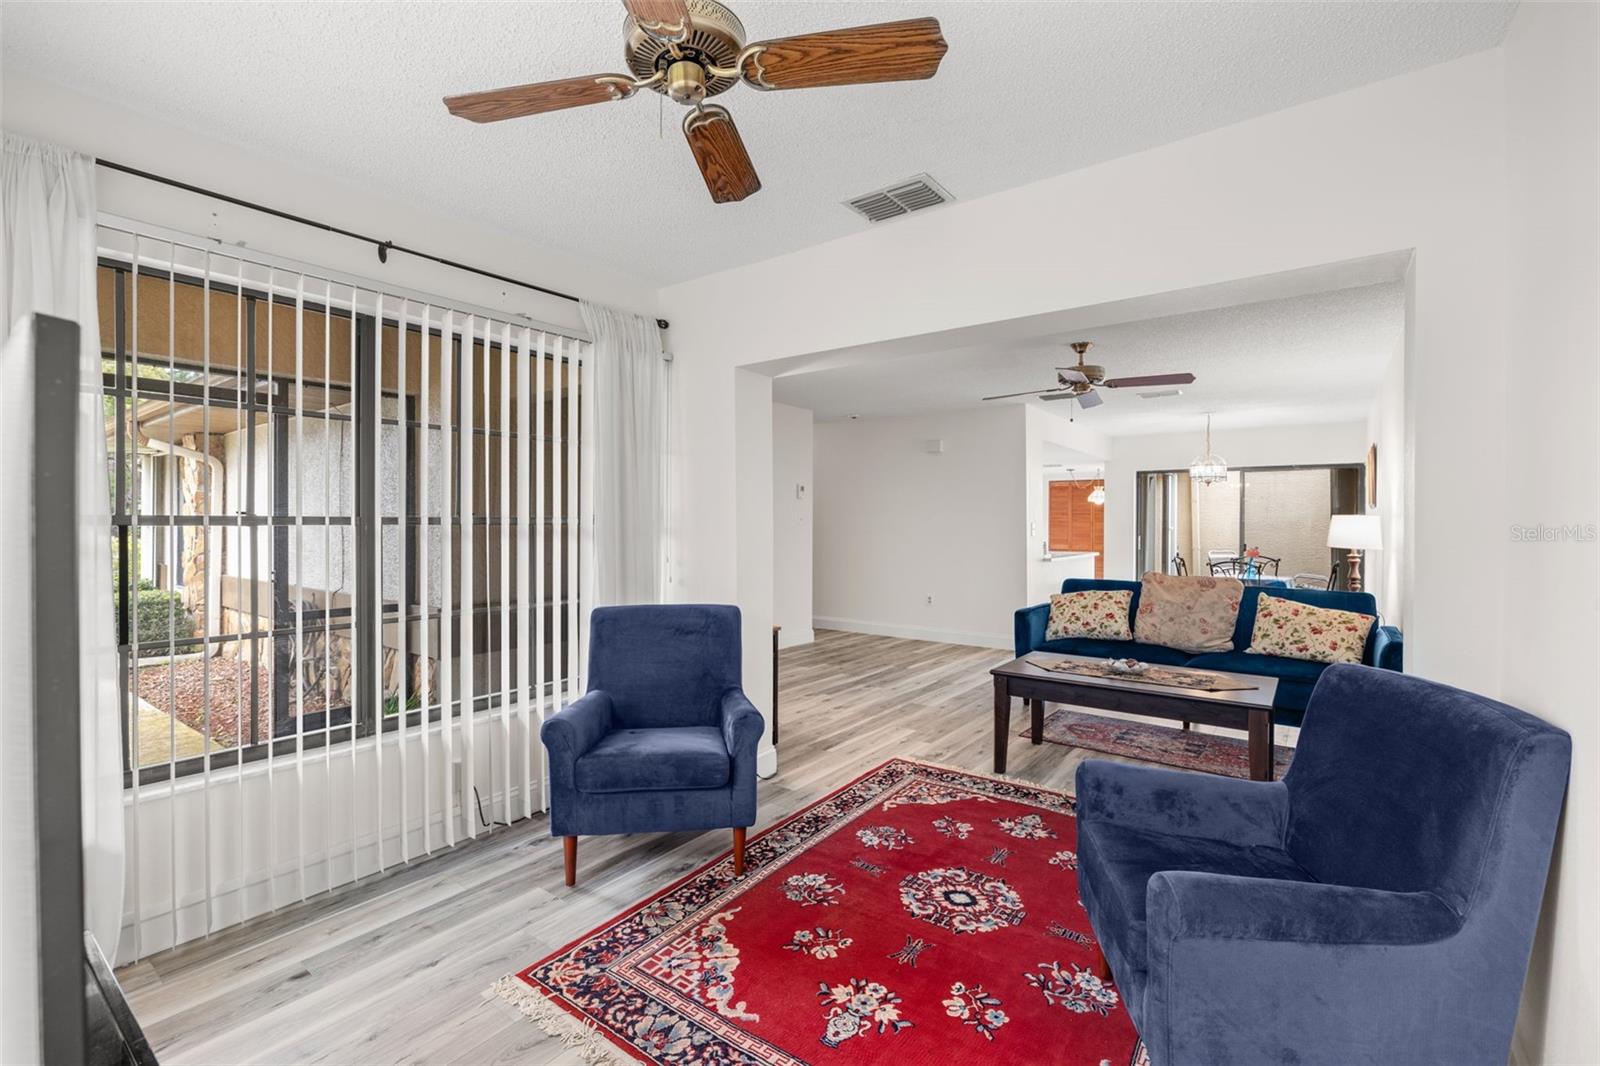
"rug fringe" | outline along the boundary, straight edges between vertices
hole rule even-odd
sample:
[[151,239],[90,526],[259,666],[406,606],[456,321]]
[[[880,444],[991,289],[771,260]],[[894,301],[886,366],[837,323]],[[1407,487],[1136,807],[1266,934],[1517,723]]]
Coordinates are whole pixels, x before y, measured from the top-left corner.
[[1010,784],[1020,785],[1041,791],[1059,794],[1075,801],[1075,793],[1067,788],[1053,788],[1018,776],[981,771],[918,757],[901,756],[889,761],[898,761],[923,765],[988,780]]
[[593,1022],[579,1018],[564,1010],[515,974],[508,974],[495,982],[491,989],[493,994],[511,1004],[546,1034],[556,1039],[580,1061],[591,1066],[619,1066],[633,1061],[612,1044]]

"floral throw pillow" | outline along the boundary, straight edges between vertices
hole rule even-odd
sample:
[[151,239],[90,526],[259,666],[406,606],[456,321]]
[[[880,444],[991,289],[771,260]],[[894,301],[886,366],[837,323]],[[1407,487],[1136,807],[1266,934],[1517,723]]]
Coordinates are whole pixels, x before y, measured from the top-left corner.
[[1368,634],[1376,620],[1374,616],[1356,612],[1320,607],[1263,594],[1259,599],[1249,652],[1326,663],[1360,663]]
[[1092,590],[1052,595],[1045,639],[1083,638],[1130,641],[1129,617],[1132,591],[1125,590]]
[[1242,583],[1234,578],[1203,576],[1175,576],[1152,571],[1144,575],[1141,582],[1140,603],[1135,620],[1135,640],[1194,653],[1230,651],[1243,589]]

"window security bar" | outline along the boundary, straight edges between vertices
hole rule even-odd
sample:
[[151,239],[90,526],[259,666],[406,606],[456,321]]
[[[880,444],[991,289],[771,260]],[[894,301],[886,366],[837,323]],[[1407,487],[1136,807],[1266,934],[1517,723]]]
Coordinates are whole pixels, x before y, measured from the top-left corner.
[[589,344],[503,318],[315,276],[188,241],[107,225],[101,227],[100,299],[127,783],[140,829],[130,837],[135,954],[140,956],[482,833],[473,794],[481,789],[492,823],[507,823],[544,809],[544,766],[537,726],[581,688],[582,631],[590,596],[582,435],[592,403],[583,382]]

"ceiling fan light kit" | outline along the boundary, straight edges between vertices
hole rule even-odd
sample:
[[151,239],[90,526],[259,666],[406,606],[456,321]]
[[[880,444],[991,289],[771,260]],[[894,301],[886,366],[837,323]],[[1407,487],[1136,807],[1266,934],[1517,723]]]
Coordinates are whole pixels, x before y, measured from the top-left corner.
[[630,74],[599,74],[446,97],[445,104],[450,113],[480,124],[632,97],[646,88],[694,109],[684,120],[685,135],[715,203],[741,201],[762,187],[728,110],[703,103],[743,82],[760,90],[795,89],[932,78],[947,50],[937,19],[923,18],[822,32],[746,44],[743,24],[718,0],[625,0],[624,55]]

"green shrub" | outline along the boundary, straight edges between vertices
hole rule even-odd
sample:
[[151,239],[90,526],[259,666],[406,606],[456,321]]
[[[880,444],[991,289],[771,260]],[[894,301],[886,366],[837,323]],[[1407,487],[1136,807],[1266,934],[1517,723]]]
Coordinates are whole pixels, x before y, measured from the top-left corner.
[[196,624],[193,614],[183,605],[181,594],[169,590],[141,588],[137,594],[137,639],[140,644],[165,643],[170,639],[180,640],[194,636]]
[[[399,710],[399,701],[397,695],[388,695],[383,702],[383,713],[385,717],[397,716]],[[407,710],[420,709],[420,695],[413,690],[408,696],[407,703]]]

